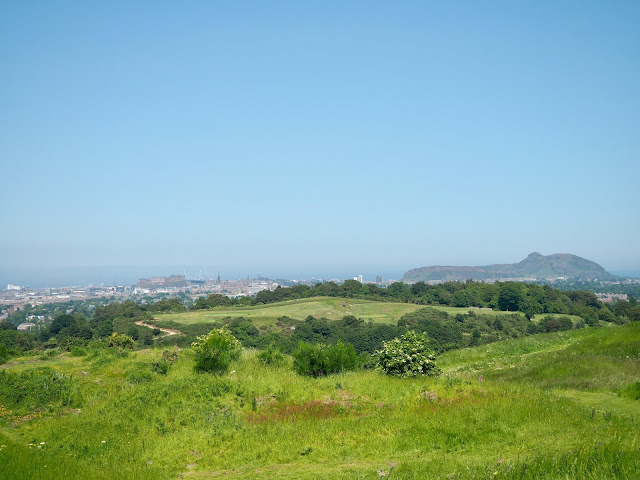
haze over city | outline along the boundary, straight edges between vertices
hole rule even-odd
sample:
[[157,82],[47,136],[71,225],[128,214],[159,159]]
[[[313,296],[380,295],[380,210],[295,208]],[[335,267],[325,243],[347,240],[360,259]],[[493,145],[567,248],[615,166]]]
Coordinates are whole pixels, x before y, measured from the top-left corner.
[[409,268],[431,265],[478,265],[519,262],[530,252],[577,254],[616,272],[640,272],[638,205],[640,118],[639,5],[633,2],[538,2],[528,5],[462,3],[448,4],[361,2],[303,5],[291,2],[253,2],[134,5],[120,1],[96,6],[80,3],[30,5],[17,2],[0,6],[0,154],[3,233],[0,237],[1,282],[50,282],[62,272],[75,271],[80,283],[93,268],[95,282],[210,268],[231,278],[249,275],[346,278],[359,274],[400,276]]

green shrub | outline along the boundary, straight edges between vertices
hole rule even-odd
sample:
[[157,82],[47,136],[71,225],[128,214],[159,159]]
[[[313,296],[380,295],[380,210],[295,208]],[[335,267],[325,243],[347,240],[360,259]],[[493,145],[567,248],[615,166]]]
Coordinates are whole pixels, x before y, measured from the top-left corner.
[[271,344],[264,350],[260,352],[257,356],[260,361],[265,365],[280,366],[284,364],[285,360],[285,356],[282,347],[277,347]]
[[130,370],[125,373],[125,379],[131,383],[136,384],[148,383],[152,381],[152,377],[150,373],[140,366],[136,368]]
[[358,368],[363,369],[374,369],[376,365],[375,357],[367,352],[363,352],[358,355]]
[[640,380],[630,384],[625,387],[622,392],[622,396],[634,400],[640,400]]
[[436,358],[434,353],[428,346],[428,339],[426,335],[409,331],[400,338],[396,338],[387,342],[383,342],[383,348],[375,353],[377,361],[377,369],[386,374],[407,377],[425,375],[438,375],[440,372],[435,363]]
[[294,369],[298,374],[315,377],[323,376],[349,370],[355,370],[357,366],[357,356],[353,345],[343,343],[339,341],[334,345],[329,346],[320,344],[313,345],[305,342],[299,342],[297,349],[293,352],[294,364]]
[[206,335],[200,336],[192,344],[195,360],[195,371],[209,372],[221,374],[227,371],[232,361],[238,359],[242,350],[242,345],[231,333],[226,327],[212,330]]
[[111,348],[115,348],[132,350],[136,347],[136,342],[130,336],[122,334],[114,333],[108,337],[108,346]]
[[159,361],[153,362],[151,366],[153,371],[161,375],[165,375],[168,373],[169,365],[166,361],[160,360]]
[[85,349],[81,347],[77,346],[73,347],[70,352],[70,356],[74,357],[78,357],[85,356],[87,353]]
[[40,357],[41,360],[46,360],[50,358],[52,358],[56,356],[60,353],[58,349],[54,348],[52,349],[47,349]]
[[163,350],[161,357],[158,361],[152,363],[151,367],[154,372],[165,376],[168,372],[170,366],[177,360],[178,356],[178,350],[175,346],[173,350]]

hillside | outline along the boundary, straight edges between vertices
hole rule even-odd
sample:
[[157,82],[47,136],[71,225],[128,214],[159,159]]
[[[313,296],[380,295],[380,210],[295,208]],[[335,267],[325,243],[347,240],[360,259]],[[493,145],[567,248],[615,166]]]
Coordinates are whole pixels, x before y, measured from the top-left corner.
[[498,264],[483,266],[437,266],[423,267],[410,270],[404,274],[402,281],[407,282],[438,280],[447,281],[484,280],[522,278],[528,278],[545,279],[551,277],[565,277],[586,280],[613,280],[618,277],[607,272],[603,267],[592,261],[570,254],[554,254],[544,256],[537,252],[533,252],[520,262],[512,264]]
[[370,479],[466,478],[470,479],[607,478],[616,479],[638,478],[640,467],[637,442],[640,384],[640,323],[621,327],[593,328],[541,335],[448,352],[436,360],[444,372],[437,378],[391,378],[367,369],[314,379],[293,373],[290,361],[279,367],[264,366],[250,349],[222,376],[194,373],[191,349],[182,349],[166,374],[157,373],[153,366],[162,353],[158,348],[126,353],[105,349],[71,354],[50,352],[41,356],[16,359],[0,368],[0,465],[5,479],[129,479],[211,478]]
[[312,297],[314,298],[299,299],[262,305],[231,307],[218,307],[175,314],[164,314],[156,315],[157,318],[185,324],[219,321],[231,317],[241,317],[253,320],[258,325],[275,323],[278,318],[283,316],[303,320],[308,316],[322,317],[334,320],[338,320],[349,314],[367,321],[372,321],[386,323],[395,323],[403,314],[420,309],[421,305],[395,302],[380,302],[363,299],[322,297]]

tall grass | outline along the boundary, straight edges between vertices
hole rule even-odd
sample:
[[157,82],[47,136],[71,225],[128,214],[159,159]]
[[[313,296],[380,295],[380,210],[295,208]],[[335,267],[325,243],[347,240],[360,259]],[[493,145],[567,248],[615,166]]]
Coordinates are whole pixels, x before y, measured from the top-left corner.
[[[227,476],[233,478],[380,478],[391,471],[390,478],[634,478],[640,475],[637,417],[597,412],[557,393],[557,389],[575,385],[566,378],[576,374],[588,377],[581,389],[616,389],[636,373],[640,359],[633,356],[638,326],[539,335],[446,354],[439,361],[445,372],[440,378],[394,378],[367,371],[347,372],[314,379],[294,373],[290,356],[281,366],[265,365],[254,351],[245,351],[224,376],[194,373],[191,351],[183,349],[165,374],[154,373],[153,365],[161,356],[159,349],[121,355],[98,351],[81,358],[62,355],[46,361],[49,367],[70,376],[82,395],[82,407],[67,407],[26,412],[0,407],[0,460],[2,478],[155,478]],[[43,362],[29,358],[9,369],[13,373],[32,370]],[[583,371],[583,361],[597,358],[603,366]],[[613,379],[604,378],[612,365],[620,371]]]

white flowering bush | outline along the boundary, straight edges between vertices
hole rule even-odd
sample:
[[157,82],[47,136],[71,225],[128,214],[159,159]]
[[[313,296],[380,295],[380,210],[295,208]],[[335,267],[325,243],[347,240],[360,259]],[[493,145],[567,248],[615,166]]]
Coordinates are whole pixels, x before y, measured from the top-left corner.
[[221,374],[227,371],[232,361],[238,359],[242,351],[242,345],[225,326],[211,331],[205,335],[197,337],[196,341],[192,343],[192,349],[194,353],[195,361],[195,369],[198,371]]
[[428,346],[428,339],[425,334],[409,331],[400,338],[396,338],[387,342],[383,342],[383,348],[375,352],[376,364],[376,369],[388,375],[393,375],[405,377],[409,377],[427,375],[437,375],[441,372],[436,366],[435,361],[436,357],[434,352]]

